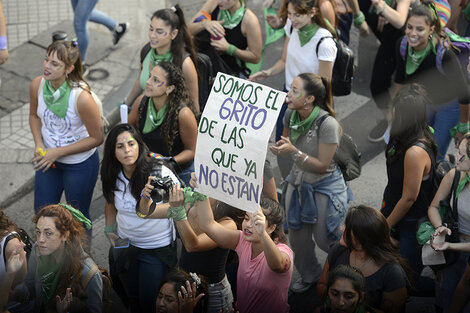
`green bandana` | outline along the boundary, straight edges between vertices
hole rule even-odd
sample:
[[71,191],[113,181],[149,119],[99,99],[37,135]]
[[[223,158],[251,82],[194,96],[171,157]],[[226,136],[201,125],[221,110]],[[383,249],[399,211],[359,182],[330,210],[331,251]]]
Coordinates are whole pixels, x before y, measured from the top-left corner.
[[56,263],[55,257],[53,255],[43,256],[42,255],[38,257],[37,273],[41,281],[42,289],[42,297],[44,303],[48,303],[55,295],[56,290],[59,282],[62,265],[62,263]]
[[463,179],[463,180],[460,181],[457,188],[455,197],[458,198],[458,197],[460,193],[465,187],[467,183],[470,183],[470,178],[468,173],[466,173]]
[[89,228],[90,230],[92,225],[90,220],[84,216],[82,212],[74,208],[70,205],[62,203],[57,203],[71,212],[73,218],[78,221],[84,224],[85,228],[89,230]]
[[241,1],[241,6],[238,10],[237,8],[236,12],[232,15],[231,16],[229,10],[220,10],[218,20],[221,21],[223,20],[222,26],[227,29],[232,29],[236,27],[241,21],[243,18],[245,10],[245,6],[244,1]]
[[145,124],[142,132],[145,134],[149,133],[153,131],[159,126],[161,125],[164,119],[166,111],[167,105],[165,104],[157,113],[157,111],[153,103],[153,100],[151,96],[149,99],[146,117]]
[[144,89],[146,80],[150,77],[150,73],[154,66],[159,63],[164,61],[168,61],[171,62],[173,58],[173,57],[170,50],[169,50],[165,53],[161,55],[157,54],[155,49],[152,48],[148,54],[145,58],[142,64],[141,85]]
[[44,101],[48,109],[57,116],[63,119],[65,118],[68,107],[69,97],[71,90],[70,86],[68,85],[66,80],[56,91],[54,89],[49,81],[46,81],[43,88],[43,95]]
[[308,117],[302,121],[300,121],[300,117],[298,112],[294,110],[291,116],[289,125],[291,133],[291,138],[293,143],[295,143],[298,138],[303,134],[309,130],[313,122],[314,122],[318,115],[320,110],[320,107],[316,106]]
[[307,43],[309,42],[311,38],[315,35],[319,28],[319,25],[315,23],[311,23],[311,24],[305,26],[298,30],[298,34],[301,46],[302,47]]
[[409,75],[413,74],[419,67],[420,65],[423,61],[429,54],[434,45],[432,40],[429,40],[427,45],[426,48],[421,51],[414,51],[408,44],[408,51],[406,61],[406,74]]

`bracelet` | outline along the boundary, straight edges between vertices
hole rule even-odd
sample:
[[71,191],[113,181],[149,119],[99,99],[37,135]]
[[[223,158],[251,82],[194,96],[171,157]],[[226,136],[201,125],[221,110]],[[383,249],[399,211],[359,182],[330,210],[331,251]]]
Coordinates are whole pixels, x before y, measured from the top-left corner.
[[238,47],[233,46],[235,45],[229,44],[229,46],[227,50],[226,49],[226,54],[231,55],[229,56],[233,56],[237,48]]
[[354,25],[356,28],[360,28],[362,24],[365,20],[365,16],[362,11],[359,11],[359,12],[353,15],[354,19]]
[[383,1],[383,5],[381,9],[377,11],[377,15],[381,15],[384,11],[386,7],[386,5],[385,1]]
[[299,160],[303,153],[303,152],[298,149],[297,149],[295,153],[293,155],[292,153],[292,158],[296,163]]
[[0,50],[7,50],[7,36],[0,36]]
[[465,122],[467,123],[460,123],[456,125],[449,130],[450,135],[453,137],[455,137],[456,133],[458,132],[462,134],[466,134],[469,130],[469,122]]
[[306,152],[306,155],[302,161],[301,163],[302,167],[308,158],[309,156]]
[[143,192],[145,188],[143,189],[142,190],[140,196],[141,199],[148,199],[146,200],[151,199],[151,197],[143,196]]
[[104,234],[107,235],[110,233],[118,234],[117,233],[117,223],[116,221],[113,225],[107,226],[104,227]]

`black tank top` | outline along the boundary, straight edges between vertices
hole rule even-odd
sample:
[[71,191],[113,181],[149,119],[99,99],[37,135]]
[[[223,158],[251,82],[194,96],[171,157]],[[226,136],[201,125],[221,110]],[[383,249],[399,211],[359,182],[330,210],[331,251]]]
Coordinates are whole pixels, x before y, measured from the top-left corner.
[[[184,146],[180,136],[179,131],[174,139],[173,144],[172,153],[170,154],[167,145],[167,139],[165,134],[163,134],[163,130],[162,125],[158,126],[155,130],[147,134],[143,134],[143,130],[145,123],[149,100],[149,97],[144,96],[141,101],[139,111],[139,130],[142,136],[144,142],[148,147],[150,151],[160,154],[164,156],[174,156],[180,153],[184,150]],[[165,118],[171,118],[170,129],[178,126],[178,125],[175,119],[178,117],[173,116],[171,117],[165,116]],[[182,170],[183,170],[192,163],[191,162],[183,164],[179,164]]]
[[181,254],[179,264],[182,269],[188,272],[195,272],[204,275],[207,279],[209,283],[218,283],[224,278],[225,274],[225,266],[229,250],[217,247],[217,248],[208,251],[192,252],[187,252],[185,248],[181,249]]
[[[402,195],[404,172],[404,160],[407,148],[401,154],[397,156],[389,162],[387,162],[387,171],[388,183],[385,189],[383,197],[384,201],[382,212],[386,218],[389,216]],[[416,219],[427,215],[427,210],[432,199],[432,180],[430,175],[428,179],[421,182],[420,190],[417,198],[405,216],[406,217],[416,218]],[[435,158],[426,151],[431,159]]]
[[[237,26],[232,29],[225,28],[225,38],[229,44],[236,46],[239,50],[245,50],[248,46],[247,39],[243,34],[241,28],[242,20]],[[224,53],[225,54],[221,54],[221,57],[234,73],[238,74],[242,73],[248,77],[250,72],[246,67],[244,61],[240,60],[242,66],[239,66],[237,62],[237,58]],[[217,20],[219,12],[219,7],[217,6],[215,10],[212,12],[211,17],[212,20]],[[246,9],[244,13],[245,15]]]

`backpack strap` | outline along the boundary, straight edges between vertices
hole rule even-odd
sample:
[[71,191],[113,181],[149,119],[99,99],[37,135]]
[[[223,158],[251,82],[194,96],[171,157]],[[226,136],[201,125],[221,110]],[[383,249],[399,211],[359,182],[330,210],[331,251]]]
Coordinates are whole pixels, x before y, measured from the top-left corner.
[[447,46],[446,48],[444,44],[439,44],[436,53],[436,59],[435,57],[436,62],[436,66],[439,72],[443,75],[445,75],[442,64],[444,56],[447,50]]
[[406,61],[407,48],[408,46],[407,37],[405,36],[403,36],[401,40],[399,49],[400,55],[402,59],[402,60]]
[[328,114],[323,115],[318,121],[317,124],[317,137],[319,141],[320,136],[319,134],[320,128],[323,122],[331,115]]
[[316,46],[316,54],[318,58],[319,47],[322,41],[327,38],[330,38],[334,40],[334,37],[332,36],[323,36],[325,37],[321,37],[318,42]]
[[82,281],[82,288],[85,290],[87,286],[91,280],[91,279],[96,272],[100,270],[99,269],[95,262],[93,264],[89,270],[84,277]]
[[145,58],[149,52],[150,52],[151,48],[150,42],[147,42],[142,48],[140,52],[140,64],[142,64]]

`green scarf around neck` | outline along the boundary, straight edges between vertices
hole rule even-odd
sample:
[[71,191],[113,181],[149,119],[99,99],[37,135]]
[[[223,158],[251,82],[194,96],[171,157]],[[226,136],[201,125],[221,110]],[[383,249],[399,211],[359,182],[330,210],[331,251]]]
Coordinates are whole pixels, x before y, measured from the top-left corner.
[[62,262],[56,263],[55,256],[51,255],[43,256],[42,255],[38,257],[37,273],[41,281],[42,289],[41,295],[44,303],[48,303],[51,299],[55,297],[57,287],[59,282],[62,266]]
[[156,54],[156,49],[152,48],[151,48],[147,58],[145,58],[142,64],[142,72],[141,77],[145,77],[145,80],[150,77],[150,73],[154,66],[161,62],[166,61],[170,62],[173,60],[173,56],[171,52],[171,50],[169,50],[165,53],[161,55]]
[[290,120],[289,126],[291,135],[291,139],[294,144],[300,136],[308,131],[318,115],[320,110],[320,107],[316,106],[312,111],[308,117],[302,121],[300,120],[300,116],[298,112],[294,110],[292,113]]
[[303,27],[298,30],[298,34],[301,46],[302,47],[309,42],[314,35],[315,35],[319,28],[319,25],[316,23],[312,23]]
[[145,134],[149,133],[153,131],[159,126],[161,125],[164,119],[167,107],[166,103],[161,109],[157,111],[153,103],[153,101],[152,97],[150,97],[148,103],[146,118],[144,126],[142,133]]
[[242,20],[245,12],[245,6],[244,1],[241,1],[241,7],[238,9],[236,11],[232,16],[229,11],[230,10],[220,10],[219,16],[218,19],[219,21],[223,21],[222,26],[227,29],[232,29],[236,27]]
[[46,81],[43,88],[43,98],[46,105],[49,110],[53,113],[60,118],[64,119],[66,115],[68,107],[69,101],[69,97],[72,89],[71,89],[66,80],[56,91],[50,83],[50,81]]
[[408,44],[408,51],[406,59],[406,74],[409,75],[413,74],[419,67],[423,61],[429,54],[431,50],[435,50],[434,48],[433,39],[429,40],[427,45],[426,48],[421,51],[414,51]]
[[458,198],[458,197],[460,193],[465,187],[469,182],[470,184],[470,178],[468,173],[465,173],[465,174],[464,178],[460,181],[457,188],[455,197]]

